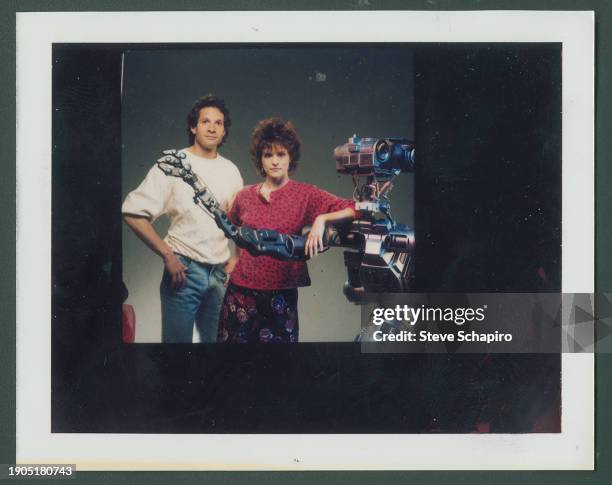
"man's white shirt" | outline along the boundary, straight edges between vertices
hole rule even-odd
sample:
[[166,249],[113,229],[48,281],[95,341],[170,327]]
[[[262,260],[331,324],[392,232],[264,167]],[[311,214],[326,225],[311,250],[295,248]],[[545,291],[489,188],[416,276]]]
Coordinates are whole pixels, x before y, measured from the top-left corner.
[[[147,217],[152,223],[164,213],[169,217],[170,225],[164,240],[174,251],[201,263],[218,264],[226,262],[230,256],[227,238],[217,226],[213,218],[193,202],[194,190],[180,178],[166,175],[154,164],[140,185],[126,197],[122,207],[123,214]],[[189,163],[192,169],[211,191],[224,211],[228,211],[237,193],[243,186],[243,181],[237,168],[231,161],[219,155],[214,160],[197,156],[184,148],[181,152],[187,154],[182,163]]]

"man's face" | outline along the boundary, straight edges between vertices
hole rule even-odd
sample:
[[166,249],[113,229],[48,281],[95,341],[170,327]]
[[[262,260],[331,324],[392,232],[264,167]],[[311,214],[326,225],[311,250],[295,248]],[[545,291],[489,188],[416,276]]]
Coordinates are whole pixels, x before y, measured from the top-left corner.
[[195,137],[194,143],[206,150],[215,150],[221,142],[225,134],[224,121],[224,115],[218,108],[212,107],[205,107],[200,110],[198,122],[195,127],[190,128]]

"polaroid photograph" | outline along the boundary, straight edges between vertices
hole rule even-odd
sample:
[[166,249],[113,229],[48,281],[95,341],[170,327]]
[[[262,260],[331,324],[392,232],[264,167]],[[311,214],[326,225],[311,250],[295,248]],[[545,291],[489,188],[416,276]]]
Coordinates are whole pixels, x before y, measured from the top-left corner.
[[567,295],[594,293],[594,17],[592,12],[510,11],[482,12],[304,12],[17,13],[17,463],[72,463],[82,470],[592,470],[594,462],[594,353],[572,351],[561,345],[560,320]]

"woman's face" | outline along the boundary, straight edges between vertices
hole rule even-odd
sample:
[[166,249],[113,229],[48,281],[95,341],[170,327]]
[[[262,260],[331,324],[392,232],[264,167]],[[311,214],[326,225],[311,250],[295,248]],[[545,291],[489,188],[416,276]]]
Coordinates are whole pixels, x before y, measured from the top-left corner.
[[265,173],[266,179],[278,184],[284,182],[289,179],[289,174],[290,158],[288,150],[282,144],[275,144],[270,147],[264,148],[261,157],[262,166]]

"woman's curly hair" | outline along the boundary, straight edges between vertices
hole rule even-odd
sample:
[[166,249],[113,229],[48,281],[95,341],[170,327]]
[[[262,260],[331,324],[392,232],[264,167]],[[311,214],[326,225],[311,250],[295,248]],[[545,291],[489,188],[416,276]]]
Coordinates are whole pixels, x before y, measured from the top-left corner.
[[297,168],[300,155],[300,141],[296,130],[293,124],[289,121],[285,121],[276,117],[260,120],[251,135],[250,142],[250,150],[251,160],[263,178],[265,173],[261,159],[263,151],[277,144],[282,146],[288,151],[290,159],[289,169],[289,173],[293,174]]

